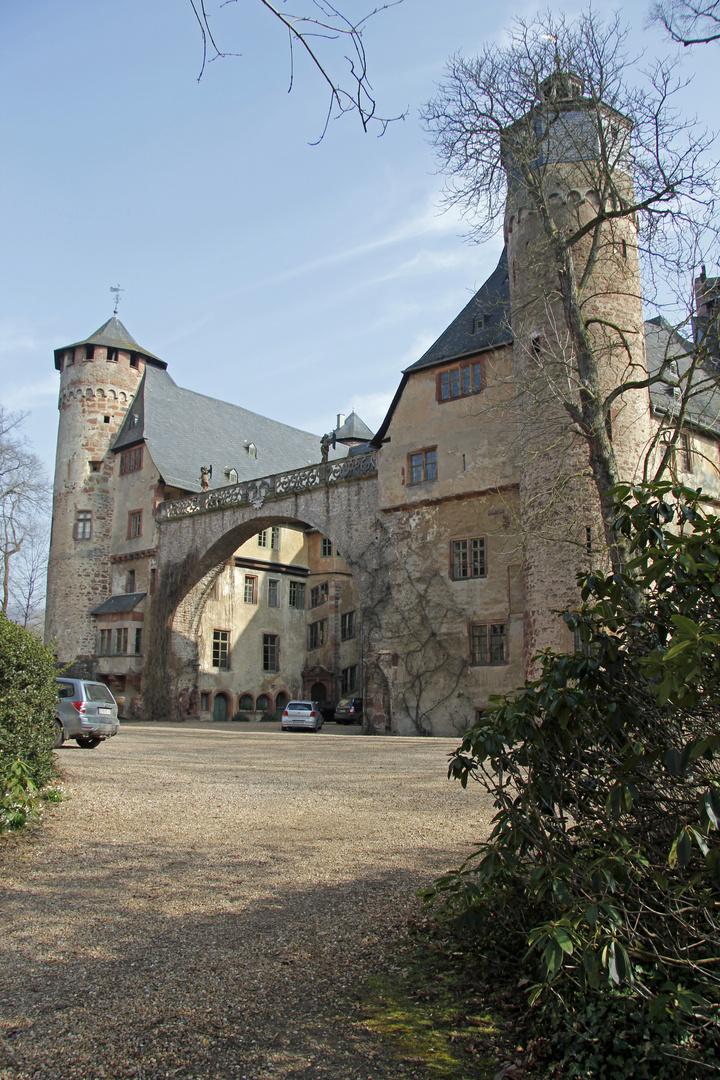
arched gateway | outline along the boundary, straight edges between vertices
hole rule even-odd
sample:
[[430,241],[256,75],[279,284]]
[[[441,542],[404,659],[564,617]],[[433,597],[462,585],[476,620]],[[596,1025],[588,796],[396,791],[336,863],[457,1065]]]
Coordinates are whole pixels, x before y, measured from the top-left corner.
[[[378,517],[377,452],[370,452],[288,473],[278,474],[161,504],[157,514],[159,533],[156,561],[156,590],[148,621],[143,695],[145,714],[152,719],[172,714],[172,703],[177,693],[176,674],[179,665],[192,666],[197,659],[197,641],[191,629],[195,622],[197,605],[203,602],[202,584],[250,537],[284,523],[315,530],[328,538],[341,551],[357,590],[360,618],[373,601],[373,588],[381,549],[377,543]],[[384,732],[389,726],[382,688],[373,686],[371,677],[365,687],[367,730]]]

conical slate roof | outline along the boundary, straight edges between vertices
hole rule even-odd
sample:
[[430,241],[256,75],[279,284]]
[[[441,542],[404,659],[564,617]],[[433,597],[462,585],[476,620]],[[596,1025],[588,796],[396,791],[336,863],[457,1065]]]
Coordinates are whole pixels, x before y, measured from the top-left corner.
[[95,345],[118,348],[139,353],[147,360],[165,368],[167,364],[139,345],[115,314],[108,321],[87,338],[55,350],[55,367],[60,371],[62,354],[69,349],[85,345]]

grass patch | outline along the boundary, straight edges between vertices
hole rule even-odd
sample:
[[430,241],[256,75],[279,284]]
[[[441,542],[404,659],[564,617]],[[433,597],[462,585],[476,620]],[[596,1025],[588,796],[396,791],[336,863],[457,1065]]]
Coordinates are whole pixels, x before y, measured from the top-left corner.
[[409,1077],[416,1071],[443,1080],[493,1080],[499,1074],[514,1078],[526,1075],[521,1065],[515,1028],[514,1006],[510,1006],[488,986],[478,965],[456,940],[440,931],[437,924],[422,920],[410,928],[409,937],[393,957],[394,963],[382,974],[368,978],[358,996],[357,1025],[380,1037]]

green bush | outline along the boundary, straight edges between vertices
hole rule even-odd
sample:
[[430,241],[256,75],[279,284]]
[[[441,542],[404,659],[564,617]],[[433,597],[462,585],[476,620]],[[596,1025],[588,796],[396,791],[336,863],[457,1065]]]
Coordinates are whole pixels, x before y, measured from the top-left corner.
[[4,614],[0,612],[0,776],[5,776],[13,762],[20,760],[27,771],[27,777],[38,788],[42,788],[55,773],[53,748],[57,695],[56,672],[53,652],[44,646],[37,636],[7,619]]
[[250,722],[250,718],[248,714],[243,712],[237,712],[231,717],[231,721],[236,722]]
[[278,718],[275,712],[271,711],[265,711],[258,718],[260,722],[276,722]]
[[[597,1048],[596,1018],[611,999],[621,1032],[646,1026],[660,1055],[668,1022],[680,1030],[673,1053],[688,1060],[714,1060],[720,1044],[720,726],[720,523],[709,500],[696,491],[661,485],[618,489],[616,528],[630,554],[623,573],[597,571],[582,578],[582,608],[564,616],[580,647],[573,654],[542,653],[540,678],[495,703],[468,733],[451,759],[449,774],[463,782],[479,780],[497,807],[491,835],[461,867],[422,893],[429,904],[440,895],[454,910],[461,928],[485,954],[500,955],[530,985],[530,1001],[549,1009],[584,1010]],[[566,1076],[605,1076],[590,1063],[577,1060]],[[675,1074],[670,1053],[662,1056],[667,1076]],[[607,1035],[617,1037],[617,1023]]]

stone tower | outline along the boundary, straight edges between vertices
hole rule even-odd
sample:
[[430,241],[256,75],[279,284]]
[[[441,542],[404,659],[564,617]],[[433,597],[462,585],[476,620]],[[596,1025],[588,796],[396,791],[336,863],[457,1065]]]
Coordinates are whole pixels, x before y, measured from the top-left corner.
[[[646,369],[636,220],[629,215],[611,219],[582,235],[583,226],[596,217],[601,205],[610,212],[634,195],[629,163],[630,122],[624,116],[585,97],[580,78],[557,71],[542,83],[537,104],[503,134],[503,163],[509,180],[505,224],[514,348],[513,371],[517,389],[517,456],[521,501],[521,527],[525,550],[526,656],[531,657],[541,643],[562,650],[570,644],[564,624],[553,612],[578,602],[575,575],[603,556],[604,538],[597,487],[593,481],[589,444],[579,433],[571,411],[579,409],[584,392],[602,402],[622,381],[645,379]],[[595,428],[611,441],[621,479],[635,478],[651,439],[649,393],[644,389],[626,391],[612,402],[608,416]],[[582,320],[596,361],[594,384],[580,381],[578,359],[569,330],[568,285],[573,280],[581,301]],[[556,236],[576,238],[568,252],[556,243]]]
[[77,676],[92,676],[96,644],[91,610],[111,595],[110,543],[114,500],[114,455],[110,450],[148,363],[165,367],[164,363],[140,347],[115,315],[88,338],[54,351],[55,367],[60,372],[59,421],[53,503],[53,520],[48,569],[45,639],[49,643],[54,640],[60,662],[74,661],[73,670]]

